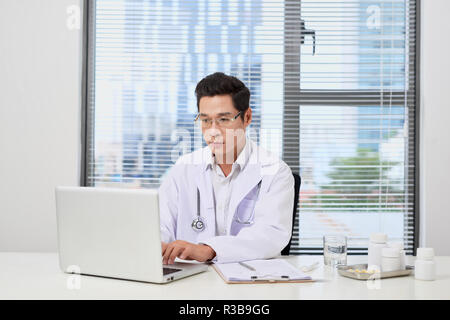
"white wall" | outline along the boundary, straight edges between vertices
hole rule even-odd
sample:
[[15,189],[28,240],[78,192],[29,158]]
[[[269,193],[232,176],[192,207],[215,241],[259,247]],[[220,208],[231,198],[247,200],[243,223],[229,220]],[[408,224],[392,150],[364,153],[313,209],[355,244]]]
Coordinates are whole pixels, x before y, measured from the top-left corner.
[[[53,251],[57,249],[54,198],[54,186],[59,185],[75,185],[79,184],[80,114],[81,31],[69,30],[66,25],[67,15],[66,10],[69,5],[80,5],[81,0],[0,0],[0,223],[0,251]],[[450,11],[450,0],[422,0],[422,62],[421,81],[422,87],[421,118],[421,245],[433,246],[440,255],[450,255],[450,149],[450,103],[446,96],[450,91],[450,62],[448,57],[450,50],[450,20],[446,17]]]
[[80,52],[81,30],[70,30],[66,25],[67,15],[66,10],[69,5],[80,5],[80,0],[0,0],[0,211],[0,251],[57,251],[54,194],[54,186],[59,185],[75,185],[79,183],[80,117]]
[[421,245],[434,247],[437,254],[442,255],[450,255],[450,141],[450,53],[450,0],[422,0],[422,48],[421,57],[422,61],[421,70],[421,124],[421,195]]

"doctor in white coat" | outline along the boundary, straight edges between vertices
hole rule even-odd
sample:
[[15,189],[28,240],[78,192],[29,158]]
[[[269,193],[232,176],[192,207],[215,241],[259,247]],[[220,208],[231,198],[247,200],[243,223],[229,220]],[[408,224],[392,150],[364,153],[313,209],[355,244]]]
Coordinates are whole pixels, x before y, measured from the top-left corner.
[[170,170],[160,187],[160,215],[163,263],[172,264],[177,256],[181,259],[192,259],[203,262],[212,260],[221,263],[271,258],[279,254],[288,243],[291,236],[294,195],[294,181],[291,170],[282,160],[258,146],[246,136],[245,131],[252,119],[252,111],[249,105],[250,93],[247,87],[237,78],[220,73],[214,73],[201,80],[196,87],[197,104],[199,112],[196,121],[201,128],[204,139],[208,146],[182,156]]

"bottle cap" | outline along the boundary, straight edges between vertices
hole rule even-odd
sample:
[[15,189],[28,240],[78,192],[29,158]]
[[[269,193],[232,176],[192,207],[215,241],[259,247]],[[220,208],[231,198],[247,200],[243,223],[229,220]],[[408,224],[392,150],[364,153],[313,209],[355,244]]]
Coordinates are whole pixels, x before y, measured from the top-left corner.
[[403,250],[404,248],[403,243],[401,242],[389,242],[388,245],[388,247],[395,248],[397,248],[399,250]]
[[371,242],[380,243],[385,243],[387,240],[387,235],[383,233],[372,233],[370,236],[370,240]]
[[400,249],[396,248],[387,247],[382,249],[382,256],[385,257],[398,258],[399,256],[399,250]]
[[432,248],[417,248],[417,259],[424,260],[433,260],[434,256],[434,249]]

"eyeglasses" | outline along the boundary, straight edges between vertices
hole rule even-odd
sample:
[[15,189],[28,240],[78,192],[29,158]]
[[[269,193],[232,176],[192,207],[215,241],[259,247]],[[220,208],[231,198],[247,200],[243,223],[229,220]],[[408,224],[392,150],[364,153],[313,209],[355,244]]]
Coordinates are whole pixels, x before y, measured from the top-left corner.
[[223,117],[223,116],[216,119],[204,118],[200,118],[200,114],[197,115],[194,121],[195,123],[199,125],[203,128],[209,128],[213,125],[212,124],[214,120],[216,124],[219,127],[226,128],[231,126],[234,121],[238,118],[241,113],[241,110],[236,116],[232,117]]

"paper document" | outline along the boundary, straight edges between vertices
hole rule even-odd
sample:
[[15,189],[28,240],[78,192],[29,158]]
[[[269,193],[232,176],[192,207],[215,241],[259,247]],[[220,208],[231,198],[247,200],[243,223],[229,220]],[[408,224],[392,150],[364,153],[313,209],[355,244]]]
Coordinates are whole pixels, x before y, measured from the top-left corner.
[[277,281],[308,280],[312,280],[310,276],[305,274],[290,264],[290,263],[283,259],[269,259],[267,260],[256,260],[246,261],[242,264],[238,263],[234,263],[216,264],[214,265],[218,272],[223,276],[224,280],[228,282],[272,280]]

